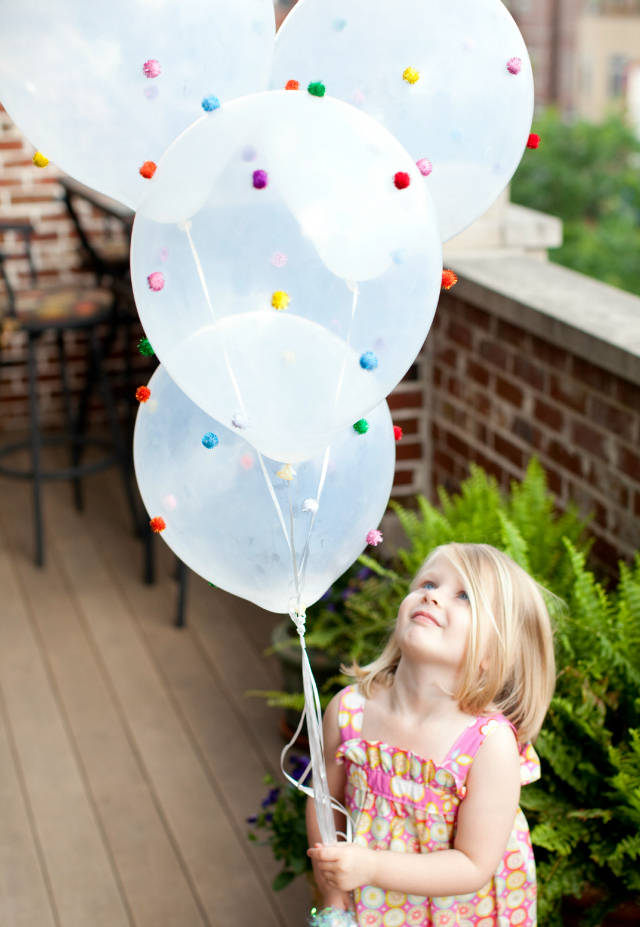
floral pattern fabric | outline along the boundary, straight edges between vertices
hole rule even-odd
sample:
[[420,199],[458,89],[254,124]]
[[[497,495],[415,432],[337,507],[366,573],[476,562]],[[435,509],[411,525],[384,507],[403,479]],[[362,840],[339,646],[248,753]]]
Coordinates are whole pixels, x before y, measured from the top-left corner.
[[[354,842],[368,848],[411,853],[426,853],[450,848],[454,841],[458,808],[466,793],[466,778],[474,758],[485,738],[502,725],[512,726],[504,716],[497,714],[475,719],[465,729],[440,766],[407,750],[361,739],[362,723],[365,699],[355,686],[349,686],[341,692],[339,716],[341,741],[336,758],[346,766],[346,804],[354,821]],[[518,809],[505,853],[493,877],[476,893],[452,897],[426,897],[383,890],[369,884],[354,891],[358,926],[363,927],[527,927],[536,926],[536,890],[535,867],[528,826],[522,811]],[[539,759],[529,743],[521,748],[521,784],[526,784],[540,778]]]

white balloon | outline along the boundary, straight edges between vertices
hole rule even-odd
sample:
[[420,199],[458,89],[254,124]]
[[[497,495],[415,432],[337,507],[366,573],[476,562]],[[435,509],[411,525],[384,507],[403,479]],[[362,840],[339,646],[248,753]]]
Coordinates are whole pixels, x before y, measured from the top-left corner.
[[203,112],[203,99],[216,96],[221,102],[266,87],[273,50],[274,16],[272,0],[117,0],[104,3],[88,3],[84,0],[31,0],[27,3],[0,0],[0,100],[23,133],[58,167],[88,185],[135,209],[146,190],[147,181],[138,172],[145,161],[158,162],[167,145]]
[[[378,123],[342,102],[314,96],[304,91],[264,92],[236,100],[195,123],[166,152],[138,210],[133,230],[131,257],[133,289],[140,317],[154,350],[180,388],[211,415],[273,459],[296,461],[316,455],[339,427],[351,425],[387,395],[411,365],[427,335],[441,288],[441,247],[436,217],[418,170],[400,144]],[[404,174],[410,185],[399,190],[394,177]]]
[[[368,417],[368,431],[361,435],[351,427],[342,431],[324,453],[293,468],[261,456],[253,447],[212,419],[182,393],[161,365],[150,380],[151,398],[139,407],[134,438],[134,461],[140,491],[150,517],[162,517],[167,525],[161,536],[182,561],[207,580],[266,609],[287,614],[292,607],[309,607],[366,547],[368,531],[377,528],[386,507],[393,480],[395,459],[393,429],[386,402],[378,406]],[[294,557],[300,579],[297,587],[294,570]]]
[[533,112],[533,76],[526,48],[516,24],[499,0],[299,0],[277,33],[271,87],[280,88],[289,79],[325,81],[327,93],[354,104],[385,125],[421,165],[439,215],[443,242],[454,236],[485,211],[509,182],[522,156],[528,138]]

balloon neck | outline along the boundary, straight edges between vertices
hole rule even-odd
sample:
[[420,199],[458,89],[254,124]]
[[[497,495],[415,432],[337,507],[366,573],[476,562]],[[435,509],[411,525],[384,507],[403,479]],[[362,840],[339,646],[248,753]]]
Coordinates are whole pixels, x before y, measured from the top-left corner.
[[291,609],[289,613],[290,617],[294,624],[299,635],[302,645],[304,645],[304,639],[306,628],[306,613],[303,611],[298,611],[295,609]]

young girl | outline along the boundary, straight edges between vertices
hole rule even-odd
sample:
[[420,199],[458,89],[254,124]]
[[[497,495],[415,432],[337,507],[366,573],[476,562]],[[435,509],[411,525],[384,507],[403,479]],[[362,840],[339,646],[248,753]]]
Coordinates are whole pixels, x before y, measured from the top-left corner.
[[527,823],[518,805],[521,786],[539,778],[539,761],[530,743],[537,735],[551,699],[555,680],[552,632],[540,586],[508,557],[489,545],[451,543],[436,549],[421,567],[399,609],[393,634],[380,657],[368,666],[350,668],[359,685],[347,687],[332,700],[325,713],[324,730],[328,779],[332,794],[349,808],[354,826],[354,842],[322,847],[312,802],[308,804],[307,823],[313,867],[325,905],[343,909],[355,906],[358,924],[365,927],[531,927],[536,924],[535,866]]

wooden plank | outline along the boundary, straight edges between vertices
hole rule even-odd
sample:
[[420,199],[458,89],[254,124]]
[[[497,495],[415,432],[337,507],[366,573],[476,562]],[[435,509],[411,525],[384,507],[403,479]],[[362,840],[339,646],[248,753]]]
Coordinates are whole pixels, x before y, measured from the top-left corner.
[[32,630],[4,539],[0,539],[0,587],[3,591],[3,604],[0,610],[0,679],[26,789],[46,867],[60,927],[118,927],[131,924],[115,873],[89,796],[70,735],[49,677],[45,659]]
[[[138,548],[134,539],[123,533],[123,526],[112,514],[118,511],[117,499],[110,494],[111,485],[100,489],[92,504],[99,508],[104,557],[110,561],[112,576],[129,576],[122,588],[132,611],[137,618],[150,650],[168,685],[213,777],[224,797],[238,832],[246,839],[247,817],[256,813],[266,790],[263,780],[266,770],[274,771],[276,757],[266,755],[255,739],[236,703],[239,693],[229,691],[192,633],[190,619],[186,629],[175,629],[167,614],[167,604],[174,603],[175,585],[167,582],[172,559],[163,555],[164,580],[151,589],[138,582]],[[272,894],[272,901],[282,927],[298,927],[310,905],[307,885],[301,882],[286,893]],[[246,842],[258,875],[268,893],[273,878],[282,866],[274,862],[270,849]],[[219,597],[215,593],[206,600],[209,620],[217,623],[216,609],[209,610]],[[241,659],[252,650],[245,642]],[[277,750],[281,748],[277,732],[273,732]],[[203,582],[194,576],[189,583]],[[129,575],[133,565],[134,576]]]
[[[126,720],[122,715],[99,656],[89,639],[72,590],[67,590],[57,569],[42,572],[23,558],[16,558],[16,568],[50,663],[51,669],[106,837],[137,927],[170,927],[183,924],[196,926],[205,924],[183,867],[183,863],[172,844],[146,777],[145,769],[132,743]],[[2,505],[6,530],[11,526],[12,539],[20,550],[27,546],[30,526],[19,517],[24,500],[19,491]],[[49,560],[54,562],[56,553],[49,544]]]
[[74,586],[79,604],[123,710],[168,825],[188,868],[203,909],[214,926],[237,922],[239,902],[245,923],[274,927],[278,922],[271,906],[271,900],[251,867],[244,836],[237,833],[225,802],[214,782],[161,674],[154,663],[132,615],[128,611],[120,589],[106,569],[84,518],[77,518],[66,503],[55,504],[51,498],[50,515],[56,522],[55,544],[69,582]]
[[21,773],[16,769],[6,721],[6,711],[3,704],[0,716],[0,818],[2,824],[0,831],[0,909],[4,927],[55,927],[56,923],[44,873],[40,863],[39,853],[29,819],[29,810],[25,803],[20,781]]

